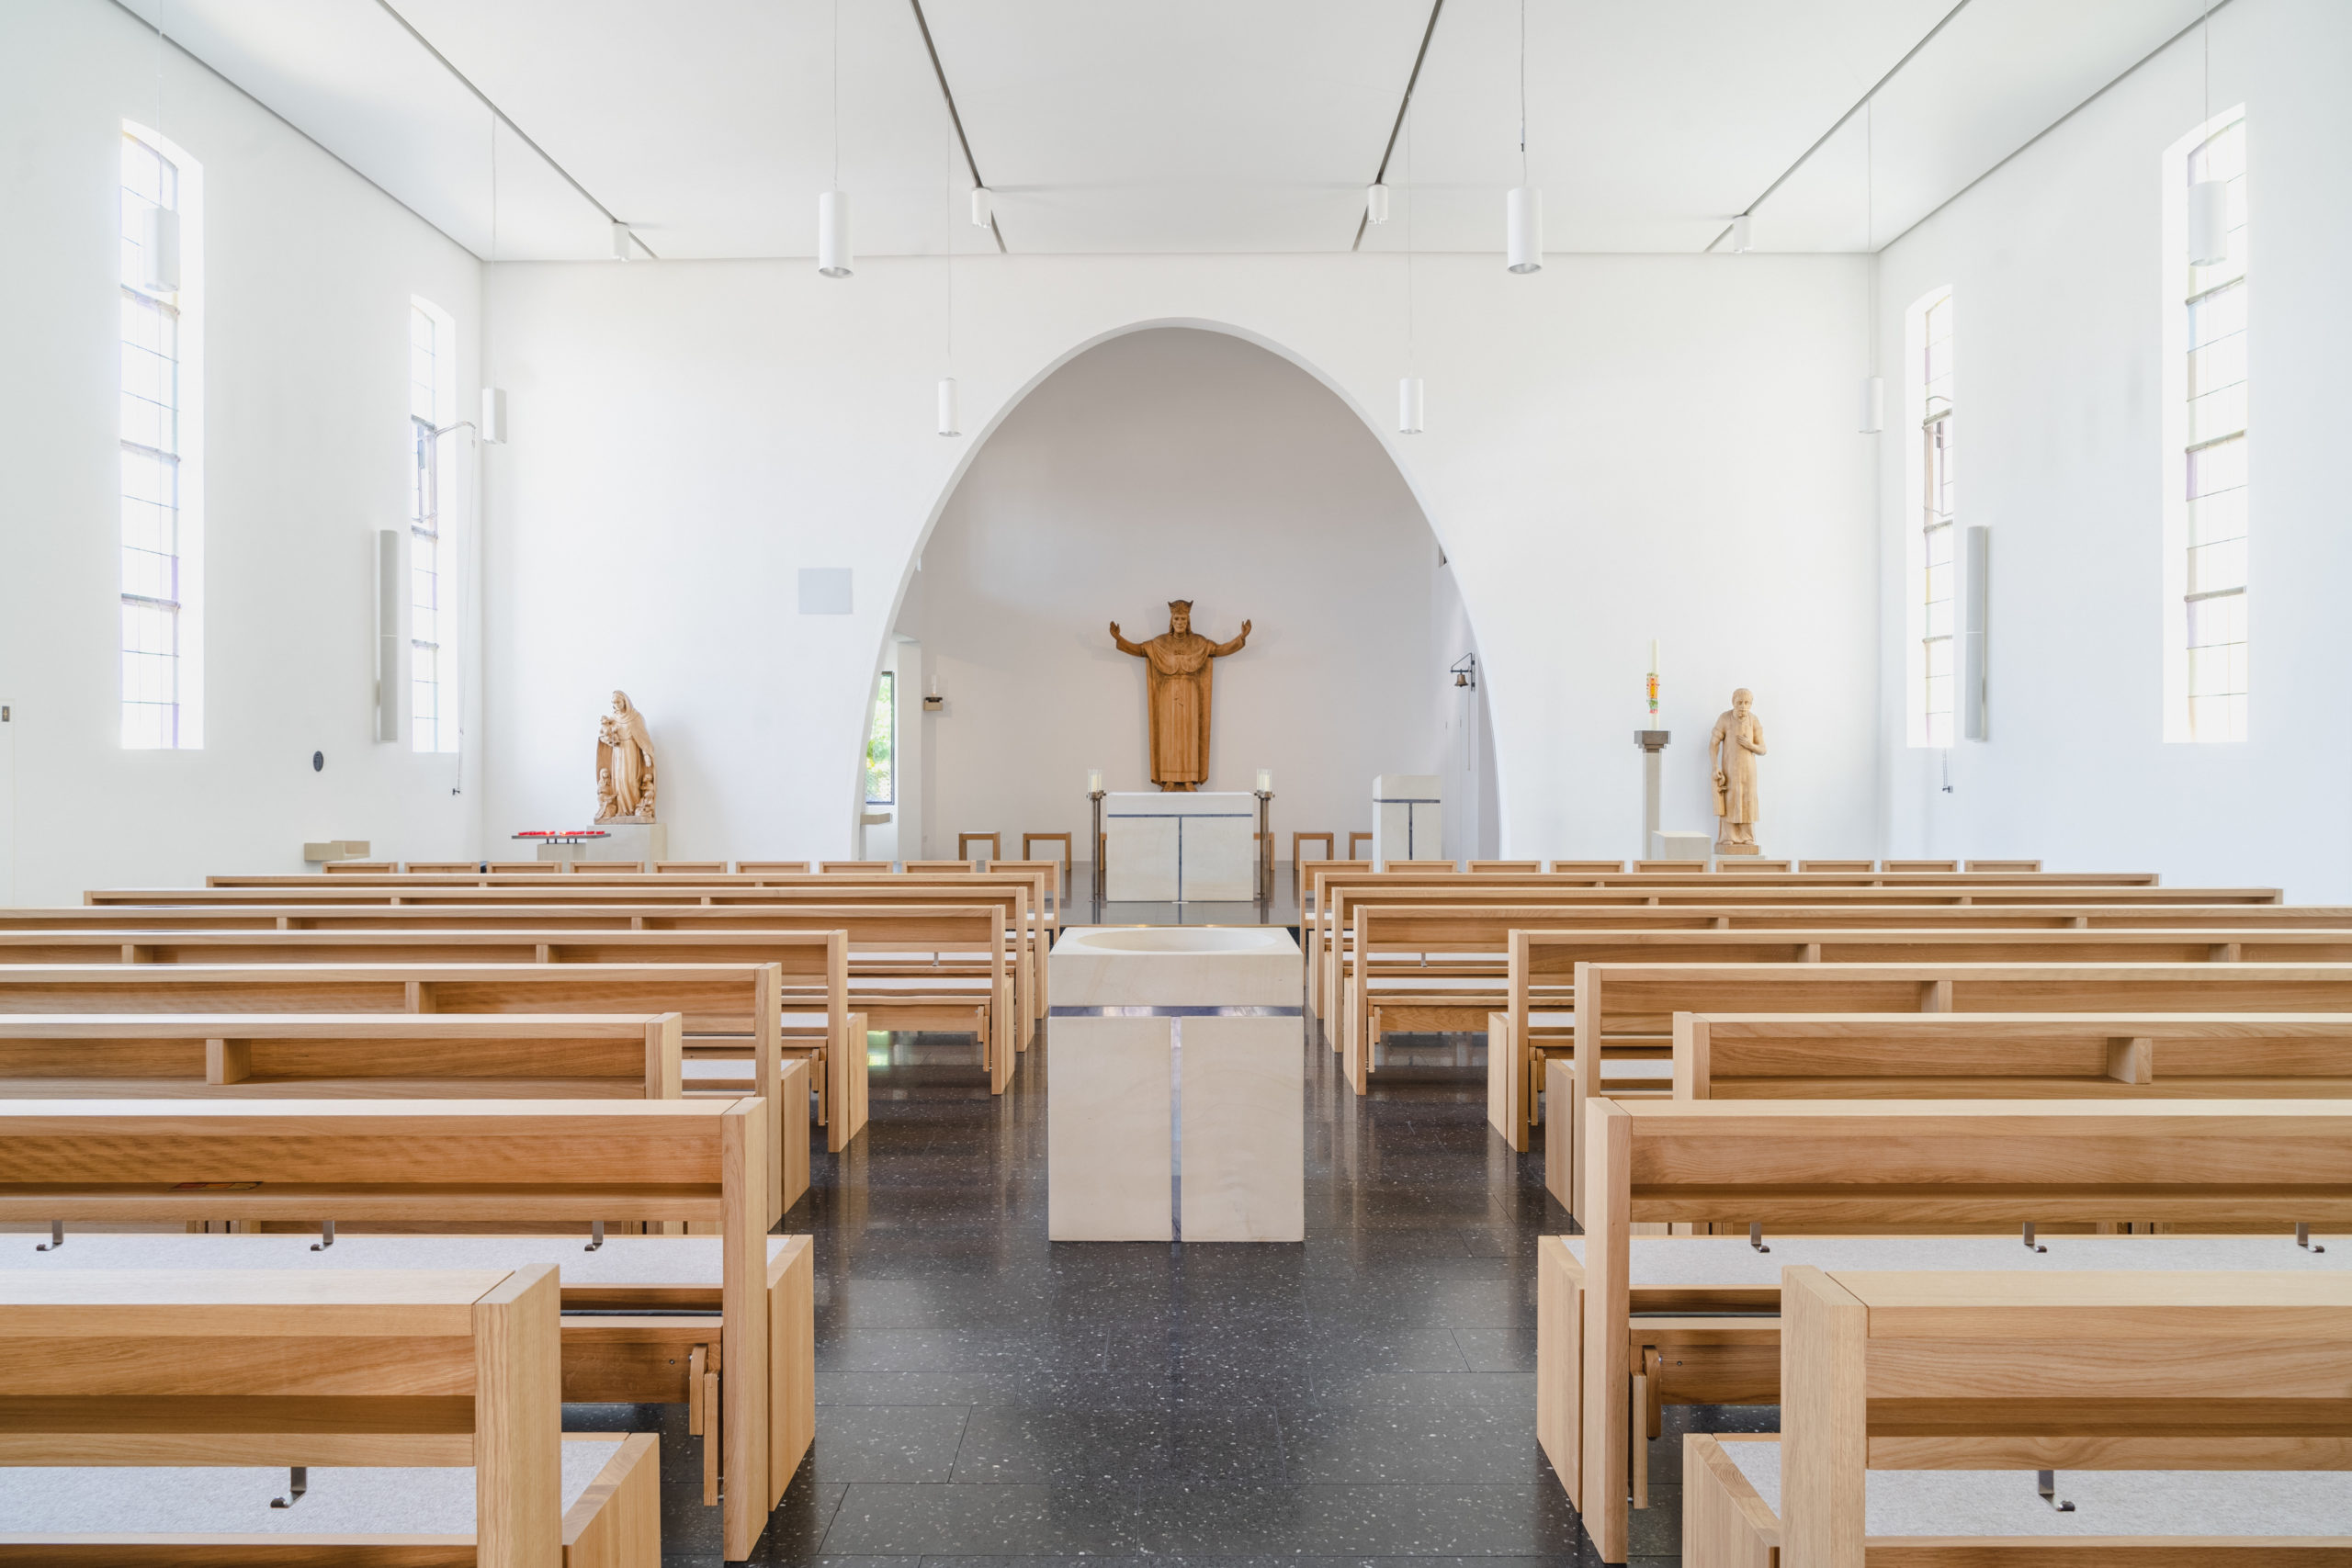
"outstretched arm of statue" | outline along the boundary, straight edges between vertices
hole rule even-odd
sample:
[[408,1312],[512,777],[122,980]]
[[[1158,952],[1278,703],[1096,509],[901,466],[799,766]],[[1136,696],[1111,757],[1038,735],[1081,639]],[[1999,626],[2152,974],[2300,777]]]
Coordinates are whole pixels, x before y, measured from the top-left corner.
[[1108,626],[1115,646],[1124,653],[1139,657],[1148,657],[1145,648],[1124,637],[1116,622],[1112,622]]
[[1215,646],[1211,650],[1211,658],[1227,656],[1240,650],[1245,645],[1253,625],[1251,621],[1245,619],[1242,628],[1236,637],[1229,642]]

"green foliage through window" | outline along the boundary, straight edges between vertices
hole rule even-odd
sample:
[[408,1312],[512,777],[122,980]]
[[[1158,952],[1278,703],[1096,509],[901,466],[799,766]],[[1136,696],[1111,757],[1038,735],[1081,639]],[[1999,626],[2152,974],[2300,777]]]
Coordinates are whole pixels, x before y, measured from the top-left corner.
[[885,671],[880,676],[865,751],[865,799],[868,805],[895,805],[896,720],[895,672]]

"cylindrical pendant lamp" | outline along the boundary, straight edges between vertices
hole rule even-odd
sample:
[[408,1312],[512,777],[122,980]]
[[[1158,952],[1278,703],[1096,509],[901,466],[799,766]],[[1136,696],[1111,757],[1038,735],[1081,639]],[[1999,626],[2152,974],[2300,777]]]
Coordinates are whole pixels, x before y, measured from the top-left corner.
[[1731,228],[1730,250],[1735,254],[1744,254],[1752,249],[1752,220],[1750,215],[1744,213],[1734,217]]
[[1419,434],[1423,432],[1424,393],[1422,378],[1417,376],[1408,376],[1399,379],[1398,427],[1401,434]]
[[846,193],[836,189],[820,193],[818,214],[818,271],[829,278],[852,276],[852,259],[849,204]]
[[2194,266],[2211,266],[2227,261],[2229,254],[2228,190],[2226,181],[2204,180],[2192,183],[2188,189],[2187,223],[2188,263]]
[[1367,187],[1365,197],[1365,214],[1370,224],[1385,224],[1390,218],[1390,190],[1384,183],[1375,183]]
[[1859,408],[1860,415],[1859,429],[1861,434],[1871,434],[1880,433],[1883,428],[1883,378],[1876,376],[1862,378],[1860,387]]
[[175,293],[180,285],[180,220],[176,211],[158,206],[149,209],[142,220],[141,236],[143,287],[152,293]]
[[486,444],[503,444],[506,439],[506,397],[503,388],[486,387],[481,390],[481,414],[478,428],[481,440]]
[[632,248],[633,235],[629,226],[624,222],[616,220],[610,226],[613,257],[616,260],[626,262],[632,259]]
[[988,187],[976,186],[971,192],[970,202],[970,221],[975,227],[989,228],[992,222],[992,193]]
[[1527,274],[1541,270],[1543,260],[1541,194],[1538,188],[1523,186],[1510,189],[1507,197],[1507,269],[1515,274]]
[[957,382],[954,377],[941,378],[937,385],[937,431],[943,436],[959,436]]

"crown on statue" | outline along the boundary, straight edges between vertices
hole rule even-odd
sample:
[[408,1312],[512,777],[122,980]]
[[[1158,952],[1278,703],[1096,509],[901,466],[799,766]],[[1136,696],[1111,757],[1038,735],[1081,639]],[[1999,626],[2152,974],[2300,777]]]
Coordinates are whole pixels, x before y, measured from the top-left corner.
[[1171,613],[1181,610],[1188,614],[1193,606],[1193,602],[1188,600],[1179,600],[1170,602],[1169,608]]

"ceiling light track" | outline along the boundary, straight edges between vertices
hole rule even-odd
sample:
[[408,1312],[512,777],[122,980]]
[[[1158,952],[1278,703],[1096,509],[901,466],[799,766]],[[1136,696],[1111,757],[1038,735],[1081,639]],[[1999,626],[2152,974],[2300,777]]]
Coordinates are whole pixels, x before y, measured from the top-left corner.
[[629,227],[631,240],[650,259],[661,259],[634,230],[616,216],[541,146],[444,54],[388,0],[376,0],[376,4],[498,119],[562,178],[616,230]]
[[[1757,209],[1789,180],[1911,62],[1917,56],[1971,4],[1971,0],[1960,0],[1808,148],[1738,215],[1751,217]],[[1703,247],[1702,254],[1711,253],[1732,233],[1732,225],[1728,225]]]
[[[923,10],[921,0],[909,0],[917,22],[957,141],[975,187],[983,190],[989,189],[979,172]],[[988,212],[988,224],[1000,254],[1007,254],[1007,248],[991,203]]]
[[[1429,18],[1388,139],[1373,184],[1376,186],[1385,185],[1386,175],[1408,115],[1444,1],[1433,0]],[[1368,212],[1360,214],[1359,225],[1351,246],[1351,252],[1360,249],[1369,219]]]

